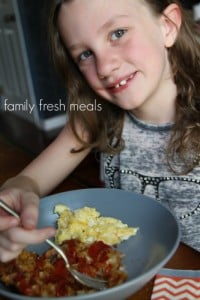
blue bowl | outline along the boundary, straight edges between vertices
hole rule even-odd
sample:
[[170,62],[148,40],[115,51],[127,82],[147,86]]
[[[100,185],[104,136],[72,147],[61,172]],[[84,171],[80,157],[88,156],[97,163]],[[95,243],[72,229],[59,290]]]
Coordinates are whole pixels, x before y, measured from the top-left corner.
[[[117,248],[125,255],[124,260],[125,268],[128,274],[128,278],[126,282],[116,287],[90,294],[70,297],[30,297],[24,296],[14,293],[0,283],[0,294],[12,299],[25,300],[34,300],[38,299],[45,300],[65,300],[120,300],[125,299],[136,292],[155,276],[158,271],[164,266],[174,253],[179,245],[180,237],[180,232],[178,224],[175,218],[171,212],[161,204],[152,198],[127,191],[116,189],[95,188],[97,189],[84,189],[71,191],[52,195],[41,199],[40,204],[40,213],[38,227],[51,226],[56,226],[57,214],[53,214],[54,206],[62,203],[68,206],[73,210],[87,206],[96,208],[103,216],[113,217],[118,219],[132,227],[140,227],[136,235],[121,243]],[[32,245],[27,248],[40,254],[47,250],[48,246],[46,243],[36,245]]]

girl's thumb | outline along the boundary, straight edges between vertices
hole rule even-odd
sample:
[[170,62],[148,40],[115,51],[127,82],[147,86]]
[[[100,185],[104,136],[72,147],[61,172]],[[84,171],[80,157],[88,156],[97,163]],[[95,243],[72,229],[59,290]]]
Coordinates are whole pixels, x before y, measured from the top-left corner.
[[21,213],[21,222],[24,228],[28,229],[32,229],[36,228],[38,219],[38,206],[36,202],[30,202],[26,204],[25,205]]

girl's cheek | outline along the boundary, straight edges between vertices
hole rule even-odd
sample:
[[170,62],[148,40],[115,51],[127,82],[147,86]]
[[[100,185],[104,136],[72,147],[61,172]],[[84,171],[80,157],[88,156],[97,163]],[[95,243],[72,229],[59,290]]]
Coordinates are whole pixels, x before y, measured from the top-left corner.
[[95,87],[99,81],[94,67],[90,66],[87,66],[87,68],[82,69],[82,73],[86,80],[89,84],[91,87]]
[[130,40],[126,42],[121,49],[121,55],[124,59],[124,60],[128,61],[127,60],[132,63],[134,63],[134,62],[137,58],[138,54],[137,53],[143,50],[142,49],[138,49],[142,47],[138,47],[140,46],[132,40]]

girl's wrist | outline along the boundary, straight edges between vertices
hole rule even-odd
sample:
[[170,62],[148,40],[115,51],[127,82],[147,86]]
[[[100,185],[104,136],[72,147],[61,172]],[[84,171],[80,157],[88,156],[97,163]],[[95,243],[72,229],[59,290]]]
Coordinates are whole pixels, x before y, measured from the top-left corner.
[[9,178],[9,179],[5,181],[5,182],[1,187],[2,190],[11,188],[15,188],[22,189],[28,192],[32,192],[40,196],[40,190],[39,186],[33,179],[28,176],[24,175],[18,175],[15,177]]

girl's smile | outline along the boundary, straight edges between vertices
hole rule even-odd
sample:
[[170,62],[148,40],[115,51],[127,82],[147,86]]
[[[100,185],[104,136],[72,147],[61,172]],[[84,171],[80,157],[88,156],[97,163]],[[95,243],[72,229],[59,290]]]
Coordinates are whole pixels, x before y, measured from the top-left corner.
[[[172,120],[174,116],[174,104],[176,96],[176,88],[173,81],[169,62],[167,48],[172,46],[175,40],[176,36],[171,34],[172,25],[166,17],[155,17],[151,12],[143,0],[93,0],[89,2],[86,0],[73,0],[62,5],[58,21],[61,34],[66,46],[80,70],[93,90],[102,97],[124,109],[132,112],[140,118],[155,122],[167,122]],[[162,115],[161,108],[165,113]]]
[[121,78],[115,82],[113,82],[113,84],[107,87],[110,92],[114,94],[117,93],[121,92],[122,91],[128,87],[129,83],[133,78],[135,74],[130,74],[132,75],[126,76],[123,78]]
[[124,77],[119,79],[111,85],[107,87],[107,88],[112,95],[112,93],[114,94],[119,93],[124,90],[128,87],[130,82],[134,77],[137,74],[135,73],[130,74],[132,75],[126,76]]

